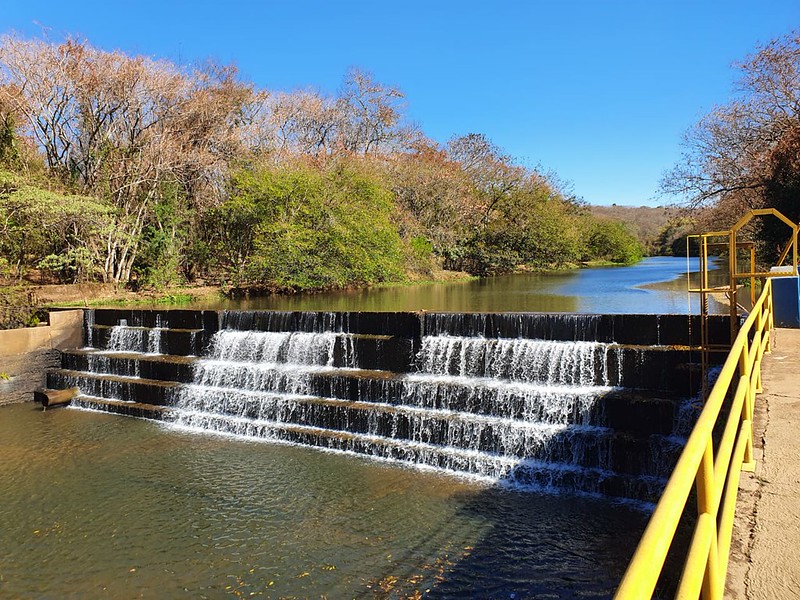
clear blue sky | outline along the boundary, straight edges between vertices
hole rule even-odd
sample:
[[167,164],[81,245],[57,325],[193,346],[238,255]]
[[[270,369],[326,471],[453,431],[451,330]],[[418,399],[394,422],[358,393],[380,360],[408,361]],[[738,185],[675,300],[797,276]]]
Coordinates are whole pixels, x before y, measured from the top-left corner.
[[592,204],[663,204],[656,196],[659,178],[679,158],[681,135],[704,113],[731,97],[735,75],[732,65],[759,45],[800,26],[800,0],[655,1],[564,0],[503,2],[499,0],[281,1],[135,0],[131,2],[3,0],[0,29],[34,37],[46,28],[52,41],[69,34],[86,37],[93,45],[190,63],[208,58],[237,64],[243,77],[261,88],[287,90],[307,88],[336,92],[347,69],[353,65],[373,73],[379,81],[398,86],[406,93],[408,114],[430,138],[443,142],[455,135],[481,132],[523,164],[551,169],[573,185],[574,192]]

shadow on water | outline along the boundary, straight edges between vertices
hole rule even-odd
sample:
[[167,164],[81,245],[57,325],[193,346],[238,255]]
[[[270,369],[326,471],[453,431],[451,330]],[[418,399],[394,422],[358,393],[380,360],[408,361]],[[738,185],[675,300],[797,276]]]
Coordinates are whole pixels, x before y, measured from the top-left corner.
[[493,487],[464,503],[462,510],[486,523],[486,531],[473,548],[464,548],[444,570],[442,578],[426,595],[431,598],[608,598],[613,594],[649,516],[641,510],[606,500],[571,496],[553,496]]
[[[486,531],[473,547],[460,548],[432,567],[437,571],[434,586],[425,590],[424,597],[433,599],[454,598],[495,599],[612,598],[651,515],[643,507],[602,498],[583,497],[572,495],[552,495],[495,487],[465,501],[461,510],[484,523]],[[684,518],[678,531],[675,546],[668,557],[664,573],[653,598],[673,598],[682,563],[680,559],[688,545],[692,518]]]

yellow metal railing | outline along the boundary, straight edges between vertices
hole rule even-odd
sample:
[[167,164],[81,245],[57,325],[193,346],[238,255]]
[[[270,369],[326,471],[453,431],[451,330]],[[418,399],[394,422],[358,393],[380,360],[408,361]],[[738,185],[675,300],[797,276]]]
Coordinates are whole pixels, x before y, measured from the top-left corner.
[[[683,513],[689,502],[693,485],[696,489],[697,519],[675,598],[713,600],[722,598],[727,569],[740,472],[754,470],[752,426],[755,394],[761,391],[761,362],[763,354],[770,351],[770,332],[773,327],[771,280],[767,280],[762,292],[734,341],[732,347],[643,535],[615,596],[615,600],[641,600],[652,597]],[[720,417],[727,419],[715,449],[713,433]],[[726,399],[731,399],[730,411],[721,411]]]

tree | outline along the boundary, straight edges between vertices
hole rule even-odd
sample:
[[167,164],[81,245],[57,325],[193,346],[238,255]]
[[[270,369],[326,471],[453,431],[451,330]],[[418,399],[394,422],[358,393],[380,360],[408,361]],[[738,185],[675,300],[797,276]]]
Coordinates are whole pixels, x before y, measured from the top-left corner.
[[344,154],[365,156],[403,151],[418,137],[416,129],[404,122],[402,101],[405,95],[398,89],[375,81],[372,75],[357,69],[351,69],[346,77],[339,95],[332,97],[308,90],[273,95],[268,103],[269,126],[262,127],[262,134],[273,139],[260,145],[273,148],[290,161],[299,154],[320,158]]
[[[727,104],[717,107],[685,135],[683,160],[662,179],[662,188],[665,192],[682,197],[694,206],[714,205],[717,228],[731,225],[748,209],[775,206],[796,222],[800,217],[800,203],[786,200],[795,196],[798,163],[796,141],[800,135],[800,33],[796,31],[764,45],[738,65],[740,73],[737,96]],[[773,223],[766,221],[760,230],[762,239],[770,238]],[[770,242],[768,250],[774,257],[775,249]]]
[[606,219],[598,219],[586,224],[589,232],[586,249],[588,259],[603,260],[623,264],[632,264],[641,260],[643,253],[641,245],[634,235],[630,233],[625,223]]
[[37,266],[54,273],[63,281],[80,281],[91,277],[101,263],[102,247],[98,242],[106,231],[113,208],[95,198],[49,191],[23,183],[8,172],[0,172],[0,255],[11,258],[17,276],[21,276],[26,268]]
[[447,147],[448,156],[462,170],[470,185],[469,197],[471,221],[466,235],[447,257],[447,266],[482,275],[508,272],[521,265],[527,265],[539,269],[562,265],[579,260],[579,234],[575,225],[576,205],[571,199],[565,197],[548,177],[537,171],[517,165],[483,134],[471,134],[451,139]]
[[414,129],[402,123],[402,102],[404,95],[398,88],[385,85],[375,81],[372,75],[358,69],[351,69],[345,78],[344,87],[336,103],[342,120],[339,130],[339,143],[347,151],[364,155],[401,150],[405,148],[414,135]]
[[396,201],[407,218],[403,222],[403,233],[410,237],[422,237],[429,240],[434,251],[442,256],[452,252],[456,244],[471,232],[480,217],[471,182],[460,164],[449,157],[447,153],[430,140],[419,140],[410,151],[396,155],[389,165],[389,176]]
[[363,170],[363,163],[340,159],[321,168],[300,163],[278,167],[262,165],[236,173],[232,180],[229,199],[207,215],[214,227],[206,227],[208,242],[232,286],[254,284],[279,289],[296,290],[343,287],[403,279],[403,246],[393,221],[395,209],[390,193],[379,180]]
[[4,84],[0,89],[0,97],[24,118],[21,127],[40,146],[50,171],[85,194],[100,196],[114,206],[114,227],[109,229],[105,239],[104,280],[119,283],[129,280],[145,228],[154,216],[152,209],[165,189],[178,184],[189,202],[202,202],[204,193],[219,189],[227,164],[237,152],[237,130],[252,96],[250,88],[236,82],[234,69],[209,67],[186,74],[170,63],[98,50],[84,41],[68,40],[61,45],[4,35],[0,44],[0,73]]
[[309,91],[277,94],[272,98],[270,120],[271,127],[268,134],[274,137],[274,141],[266,145],[274,147],[287,157],[303,154],[311,156],[327,156],[335,150],[337,137],[341,124],[341,117],[335,100]]

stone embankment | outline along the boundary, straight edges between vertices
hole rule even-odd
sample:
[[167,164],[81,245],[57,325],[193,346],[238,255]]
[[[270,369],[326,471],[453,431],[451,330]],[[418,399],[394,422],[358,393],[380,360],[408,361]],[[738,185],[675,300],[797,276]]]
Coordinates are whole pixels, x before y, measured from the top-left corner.
[[52,311],[49,316],[49,324],[37,327],[20,329],[0,330],[0,405],[33,400],[34,389],[44,388],[47,370],[60,366],[60,350],[74,349],[83,346],[83,310]]

